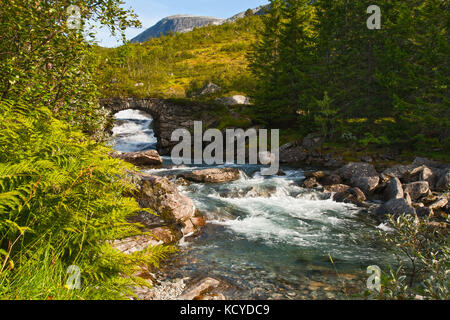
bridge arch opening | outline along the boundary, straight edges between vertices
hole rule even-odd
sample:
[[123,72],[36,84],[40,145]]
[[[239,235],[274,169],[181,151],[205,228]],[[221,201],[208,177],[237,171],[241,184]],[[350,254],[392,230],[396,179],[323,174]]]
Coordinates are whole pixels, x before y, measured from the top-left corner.
[[143,110],[139,108],[128,108],[130,109],[116,110],[112,113],[114,125],[112,131],[112,136],[111,138],[114,149],[121,152],[134,152],[157,149],[158,139],[154,129],[154,117],[147,110]]

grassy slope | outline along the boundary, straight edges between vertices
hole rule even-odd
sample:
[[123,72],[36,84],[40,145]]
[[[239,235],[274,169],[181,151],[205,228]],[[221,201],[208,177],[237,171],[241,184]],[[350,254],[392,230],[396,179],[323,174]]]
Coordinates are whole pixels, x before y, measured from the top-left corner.
[[261,24],[261,17],[249,17],[239,20],[235,23],[229,23],[219,26],[210,26],[196,29],[189,33],[170,35],[148,41],[141,44],[130,44],[115,49],[98,48],[100,63],[100,70],[97,80],[103,95],[109,97],[113,96],[158,97],[187,97],[190,91],[195,90],[202,86],[205,81],[212,81],[222,87],[222,95],[241,93],[245,94],[251,89],[254,83],[247,68],[248,63],[246,55],[251,45],[256,39],[257,29]]

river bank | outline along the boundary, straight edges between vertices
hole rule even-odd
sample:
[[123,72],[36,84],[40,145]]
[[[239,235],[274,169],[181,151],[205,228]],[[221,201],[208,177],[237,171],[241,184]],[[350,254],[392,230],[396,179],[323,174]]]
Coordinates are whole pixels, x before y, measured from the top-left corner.
[[[170,204],[181,202],[190,207],[189,198],[195,206],[196,210],[189,209],[187,215],[181,213],[162,221],[146,221],[148,227],[160,235],[155,238],[143,240],[149,246],[164,243],[179,244],[180,253],[168,261],[162,269],[155,274],[149,271],[149,277],[158,279],[154,290],[137,290],[141,299],[177,299],[198,289],[193,298],[222,299],[339,299],[359,298],[358,294],[365,289],[366,267],[374,264],[383,266],[390,263],[391,257],[377,241],[377,232],[385,228],[381,216],[376,214],[377,210],[392,199],[396,204],[401,203],[416,211],[424,212],[428,206],[419,207],[417,201],[428,197],[441,177],[436,170],[431,169],[419,159],[409,166],[399,166],[379,172],[369,163],[348,164],[335,171],[320,171],[312,166],[283,166],[280,177],[262,177],[259,173],[259,166],[223,166],[215,169],[233,168],[239,172],[239,178],[217,183],[206,183],[188,180],[194,171],[208,170],[208,166],[175,166],[164,156],[162,165],[156,168],[142,168],[143,173],[153,185],[163,186],[172,195],[149,204],[156,212],[167,208]],[[400,197],[399,184],[391,199],[385,199],[385,193],[390,181],[403,180],[406,186],[416,179],[425,178],[434,184],[414,195],[414,204],[404,194]],[[444,205],[435,211],[440,214],[440,209],[445,212],[449,208]],[[447,171],[448,167],[441,167],[439,173]],[[136,144],[130,140],[130,146]]]

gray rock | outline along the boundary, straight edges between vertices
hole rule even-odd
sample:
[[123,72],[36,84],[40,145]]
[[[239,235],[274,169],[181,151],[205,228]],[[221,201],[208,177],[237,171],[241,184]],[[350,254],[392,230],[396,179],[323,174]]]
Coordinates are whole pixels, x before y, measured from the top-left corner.
[[391,215],[410,214],[414,214],[416,213],[414,208],[408,204],[407,200],[403,199],[392,199],[380,206],[375,212],[378,215],[386,215],[390,214]]
[[137,166],[155,166],[162,165],[163,162],[162,159],[156,150],[147,150],[149,151],[133,152],[126,153],[118,152],[112,152],[111,157],[120,159],[133,164]]
[[360,188],[364,193],[368,194],[377,187],[380,180],[380,178],[374,166],[368,163],[357,163],[351,162],[339,169],[335,172],[343,179],[344,183],[350,184],[351,186]]
[[135,181],[133,181],[138,187],[138,191],[135,192],[134,196],[142,208],[150,208],[162,217],[167,223],[180,224],[184,235],[194,231],[195,231],[195,227],[190,219],[196,217],[196,209],[193,201],[179,191],[176,185],[166,178],[145,174],[141,174],[138,176],[134,177]]
[[201,296],[218,287],[221,283],[219,280],[212,278],[209,277],[202,280],[198,283],[192,287],[186,290],[182,295],[177,298],[177,300],[194,300],[201,297]]
[[382,175],[390,178],[394,178],[395,177],[400,179],[400,180],[409,172],[414,169],[418,167],[417,165],[395,165],[395,166],[388,168],[382,172]]
[[340,176],[335,174],[330,174],[332,175],[326,175],[323,177],[319,179],[319,181],[322,185],[326,186],[331,185],[338,185],[342,183],[342,180]]
[[386,201],[388,201],[394,199],[400,199],[404,198],[404,194],[402,185],[399,179],[395,177],[390,180],[387,184],[386,188],[384,192],[384,197]]
[[286,149],[280,150],[280,162],[283,163],[291,163],[300,162],[304,161],[307,157],[308,155],[306,151],[300,146],[296,146]]
[[196,170],[189,173],[183,173],[178,176],[187,180],[200,183],[220,183],[234,181],[240,179],[240,174],[239,170],[232,168],[214,168],[212,169]]
[[428,167],[438,168],[442,167],[442,163],[432,160],[425,158],[420,157],[416,157],[412,164],[416,166],[422,166],[424,165]]
[[430,190],[428,182],[424,181],[417,181],[419,182],[415,182],[404,185],[404,192],[408,193],[411,197],[412,200],[415,201],[429,194]]
[[379,176],[372,176],[370,177],[353,177],[350,181],[350,185],[360,188],[365,194],[369,194],[372,191],[377,187],[380,180]]

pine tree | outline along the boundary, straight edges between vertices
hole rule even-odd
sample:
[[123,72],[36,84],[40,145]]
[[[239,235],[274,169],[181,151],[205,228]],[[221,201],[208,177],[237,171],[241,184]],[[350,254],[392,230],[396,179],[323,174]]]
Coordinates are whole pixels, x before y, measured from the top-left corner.
[[311,109],[311,102],[317,87],[316,79],[314,78],[313,67],[315,64],[315,44],[314,39],[316,34],[313,28],[314,10],[314,6],[310,5],[310,1],[304,0],[286,0],[286,6],[283,8],[285,20],[283,23],[283,33],[280,40],[280,64],[279,62],[280,76],[277,85],[277,91],[280,99],[274,102],[280,112],[282,122],[287,123],[295,121],[298,112],[308,114]]
[[279,99],[278,83],[281,75],[281,71],[279,66],[280,62],[280,44],[282,31],[283,13],[283,8],[285,5],[285,0],[270,0],[270,8],[267,13],[263,18],[264,24],[263,30],[261,30],[259,41],[256,43],[249,55],[250,64],[250,68],[255,77],[259,81],[256,90],[253,96],[254,97],[259,120],[266,123],[270,123],[274,117],[279,116],[280,112],[274,107],[273,103]]

